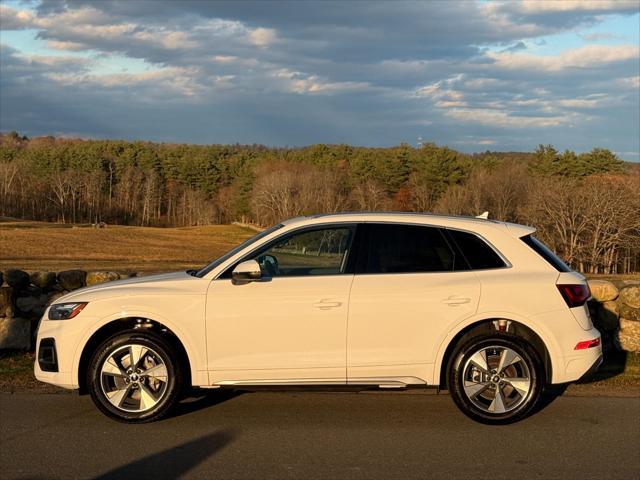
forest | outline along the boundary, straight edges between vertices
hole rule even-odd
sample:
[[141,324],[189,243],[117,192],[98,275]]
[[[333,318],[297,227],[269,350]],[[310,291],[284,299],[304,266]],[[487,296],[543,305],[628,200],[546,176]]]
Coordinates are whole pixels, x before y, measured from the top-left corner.
[[185,226],[229,223],[235,221],[265,226],[296,215],[353,210],[391,210],[476,215],[489,210],[490,218],[532,225],[538,229],[537,235],[577,270],[592,273],[630,273],[640,271],[640,165],[624,162],[608,149],[594,148],[588,152],[559,151],[550,145],[541,145],[532,152],[490,152],[467,154],[431,143],[380,148],[357,147],[346,145],[315,145],[298,148],[274,148],[257,145],[194,145],[106,140],[84,140],[48,137],[28,138],[13,132],[0,135],[0,216],[66,223],[98,223],[149,226]]

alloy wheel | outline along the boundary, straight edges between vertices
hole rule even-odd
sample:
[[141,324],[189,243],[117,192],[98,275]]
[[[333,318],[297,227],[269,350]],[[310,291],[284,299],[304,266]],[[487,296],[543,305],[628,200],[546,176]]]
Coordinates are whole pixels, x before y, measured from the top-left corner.
[[471,355],[466,362],[463,369],[462,384],[464,393],[467,397],[476,407],[489,414],[498,415],[513,411],[527,400],[533,384],[529,366],[523,357],[514,350],[504,346],[493,345],[480,349]]
[[166,362],[153,348],[139,344],[127,344],[118,348],[109,355],[103,363],[100,369],[100,384],[102,391],[106,398],[113,406],[122,411],[138,413],[148,411],[157,405],[163,398],[167,390],[169,377]]

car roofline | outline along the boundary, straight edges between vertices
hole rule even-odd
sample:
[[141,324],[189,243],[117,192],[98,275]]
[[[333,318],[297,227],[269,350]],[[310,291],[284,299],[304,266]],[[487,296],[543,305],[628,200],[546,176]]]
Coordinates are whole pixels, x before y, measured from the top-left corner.
[[344,212],[324,213],[293,217],[282,222],[283,225],[293,225],[307,222],[315,220],[344,220],[350,217],[360,217],[358,221],[367,221],[368,218],[373,219],[382,219],[386,217],[418,218],[426,220],[430,219],[474,224],[483,225],[491,224],[505,227],[510,234],[516,237],[520,237],[531,234],[537,230],[533,227],[507,222],[497,220],[471,216],[443,214],[420,212],[392,211],[342,211]]

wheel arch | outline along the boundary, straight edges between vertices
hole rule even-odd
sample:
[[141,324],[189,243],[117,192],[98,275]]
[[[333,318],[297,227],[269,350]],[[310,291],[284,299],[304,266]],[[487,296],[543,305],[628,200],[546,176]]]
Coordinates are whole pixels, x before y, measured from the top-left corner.
[[184,369],[184,386],[188,387],[192,385],[194,368],[193,362],[183,342],[177,334],[163,323],[146,316],[128,316],[111,320],[103,324],[93,332],[83,345],[77,364],[76,378],[78,382],[80,394],[87,394],[86,372],[93,354],[98,346],[108,338],[122,333],[133,332],[143,334],[149,334],[158,336],[169,342],[175,349],[179,361]]
[[479,319],[462,326],[455,332],[449,335],[450,340],[445,340],[440,349],[441,353],[438,357],[435,367],[436,381],[438,386],[447,388],[447,372],[452,360],[452,355],[458,345],[467,338],[480,334],[493,332],[498,335],[502,334],[496,327],[494,322],[501,320],[505,320],[510,322],[508,333],[515,335],[528,341],[534,348],[540,356],[543,362],[545,371],[545,382],[550,383],[552,379],[553,368],[552,364],[551,353],[548,348],[541,335],[530,326],[523,322],[509,317],[509,316],[500,315]]

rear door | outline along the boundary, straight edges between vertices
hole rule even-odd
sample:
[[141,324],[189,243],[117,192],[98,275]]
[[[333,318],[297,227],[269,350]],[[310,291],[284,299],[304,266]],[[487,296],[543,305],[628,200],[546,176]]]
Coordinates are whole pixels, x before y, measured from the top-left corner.
[[420,383],[425,381],[435,361],[436,351],[441,342],[454,325],[476,312],[480,294],[480,283],[445,233],[437,227],[389,223],[365,225],[350,296],[347,343],[347,377],[349,383],[378,383],[385,379],[404,377],[407,383]]

